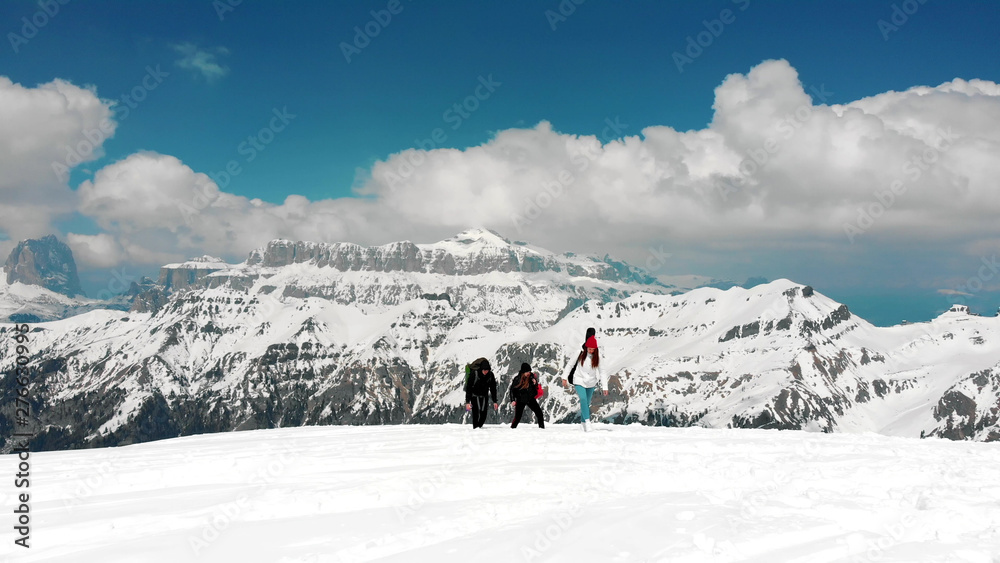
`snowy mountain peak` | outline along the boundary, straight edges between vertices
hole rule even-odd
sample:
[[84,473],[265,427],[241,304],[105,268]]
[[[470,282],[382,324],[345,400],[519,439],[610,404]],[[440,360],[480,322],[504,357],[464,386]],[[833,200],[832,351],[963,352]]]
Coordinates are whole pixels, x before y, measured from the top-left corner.
[[965,305],[956,304],[951,306],[948,310],[944,312],[941,316],[956,316],[971,315],[969,307]]
[[161,268],[172,269],[212,269],[216,270],[229,268],[233,266],[220,258],[208,255],[204,255],[200,257],[196,257],[181,263],[166,264]]
[[[552,252],[542,249],[534,248],[522,243],[517,245],[493,230],[477,228],[463,231],[456,235],[434,243],[416,245],[420,250],[426,254],[434,256],[448,255],[462,263],[481,261],[488,257],[490,261],[495,261],[497,257],[503,260],[509,258],[518,263],[524,255],[543,255],[548,257],[555,256]],[[519,268],[517,263],[513,263],[506,265],[497,265],[503,271],[510,269],[516,272]]]
[[473,249],[480,249],[485,247],[502,248],[507,248],[513,246],[512,242],[493,230],[481,228],[475,228],[463,231],[452,237],[450,237],[430,246],[439,247],[453,247],[456,249],[466,248]]

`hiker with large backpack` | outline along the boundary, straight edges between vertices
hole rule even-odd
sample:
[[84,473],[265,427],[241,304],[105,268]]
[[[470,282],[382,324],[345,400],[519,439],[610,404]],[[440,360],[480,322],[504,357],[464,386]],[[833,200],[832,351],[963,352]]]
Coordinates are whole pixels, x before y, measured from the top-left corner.
[[519,373],[512,382],[508,395],[509,400],[515,406],[515,414],[510,428],[516,428],[520,421],[525,408],[529,408],[535,415],[539,428],[544,428],[544,417],[538,401],[544,392],[540,382],[539,376],[536,372],[532,372],[529,363],[522,363]]
[[481,428],[485,423],[488,412],[487,397],[491,398],[494,410],[498,410],[497,395],[497,382],[487,358],[480,358],[466,366],[465,392],[466,402],[465,407],[467,411],[471,410],[473,428]]
[[600,356],[596,339],[596,329],[588,328],[585,342],[581,351],[576,357],[571,359],[571,364],[567,366],[568,376],[562,380],[565,386],[573,385],[580,400],[580,408],[581,424],[585,432],[592,430],[590,406],[595,389],[600,384],[603,395],[608,396],[608,385],[607,376],[600,367]]

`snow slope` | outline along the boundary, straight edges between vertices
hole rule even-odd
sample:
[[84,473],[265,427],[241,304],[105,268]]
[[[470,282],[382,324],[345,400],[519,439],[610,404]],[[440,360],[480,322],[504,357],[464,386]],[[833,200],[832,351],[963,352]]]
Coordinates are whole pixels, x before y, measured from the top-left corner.
[[0,275],[0,320],[7,322],[12,315],[19,323],[27,319],[34,322],[56,320],[98,309],[108,309],[127,310],[128,304],[122,297],[104,301],[81,296],[69,297],[37,285],[31,285],[18,282],[8,284],[2,275]]
[[[353,427],[309,427],[192,436],[124,447],[32,454],[32,546],[29,551],[4,542],[2,554],[19,563],[145,563],[195,561],[292,563],[509,561],[600,562],[841,562],[863,561],[992,563],[1000,556],[1000,445],[887,437],[878,435],[600,425],[587,435],[575,425],[552,425],[543,431],[529,425],[515,430],[493,424],[480,431],[451,424]],[[13,505],[10,486],[0,489],[0,505]]]

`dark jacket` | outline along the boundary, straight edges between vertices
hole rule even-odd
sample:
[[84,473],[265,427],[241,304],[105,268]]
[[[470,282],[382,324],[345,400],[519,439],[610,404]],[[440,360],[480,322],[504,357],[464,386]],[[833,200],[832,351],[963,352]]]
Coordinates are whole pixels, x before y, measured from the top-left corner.
[[[539,380],[534,372],[525,372],[527,373],[516,376],[510,387],[508,395],[508,400],[512,402],[525,402],[536,397]],[[529,380],[527,387],[522,389],[518,388],[518,384],[523,383],[522,377],[527,377]]]
[[471,402],[472,396],[477,396],[484,397],[488,394],[491,398],[493,403],[497,403],[497,382],[492,369],[484,375],[480,369],[475,369],[470,375],[465,387],[465,393],[466,403]]

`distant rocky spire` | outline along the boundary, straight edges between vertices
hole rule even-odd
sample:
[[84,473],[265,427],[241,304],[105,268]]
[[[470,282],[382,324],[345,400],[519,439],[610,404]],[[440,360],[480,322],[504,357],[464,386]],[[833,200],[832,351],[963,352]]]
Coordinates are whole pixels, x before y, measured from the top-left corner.
[[10,254],[4,266],[8,285],[15,282],[40,286],[55,292],[71,297],[84,294],[79,281],[76,265],[70,248],[51,234],[40,239],[27,239],[20,242]]

